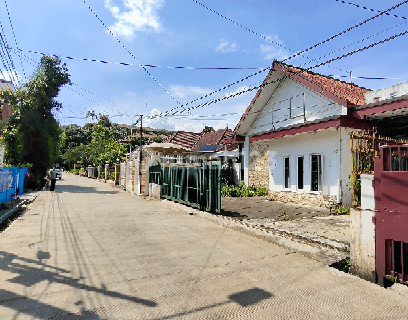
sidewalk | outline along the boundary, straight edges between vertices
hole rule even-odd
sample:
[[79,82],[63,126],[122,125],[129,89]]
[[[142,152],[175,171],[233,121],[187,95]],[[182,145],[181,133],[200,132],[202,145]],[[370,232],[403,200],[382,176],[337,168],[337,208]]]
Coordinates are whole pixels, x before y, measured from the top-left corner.
[[330,215],[329,209],[268,200],[264,197],[238,197],[234,198],[222,198],[222,209],[221,214],[212,214],[200,211],[174,202],[175,206],[184,208],[184,210],[221,224],[237,229],[289,249],[293,249],[311,258],[329,265],[340,261],[349,256],[350,240],[350,215]]
[[34,201],[42,191],[30,191],[18,196],[18,198],[21,200],[9,209],[3,210],[0,211],[0,223],[2,223],[19,209],[21,208],[25,208],[26,206]]

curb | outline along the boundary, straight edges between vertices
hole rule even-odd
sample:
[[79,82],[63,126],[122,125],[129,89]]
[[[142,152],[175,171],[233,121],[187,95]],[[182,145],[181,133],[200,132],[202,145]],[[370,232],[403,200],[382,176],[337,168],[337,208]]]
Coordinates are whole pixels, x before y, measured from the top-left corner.
[[[22,201],[6,212],[1,216],[0,217],[0,223],[2,223],[14,213],[14,212],[23,207],[24,208],[27,206],[25,205],[32,203],[39,195],[42,191],[41,189],[41,191],[37,191],[33,197],[28,198],[28,195],[25,195],[25,197],[23,197]],[[25,194],[21,195],[24,196],[24,195]]]

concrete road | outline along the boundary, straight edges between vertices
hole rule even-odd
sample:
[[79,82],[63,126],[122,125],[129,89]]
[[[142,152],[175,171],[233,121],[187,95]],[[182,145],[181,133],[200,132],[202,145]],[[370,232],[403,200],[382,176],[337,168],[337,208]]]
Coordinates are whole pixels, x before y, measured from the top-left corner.
[[0,235],[0,319],[274,319],[408,319],[408,298],[355,277],[338,271],[306,257],[196,215],[190,215],[184,207],[163,201],[145,200],[97,181],[66,174],[63,180],[57,182],[56,192],[42,192],[26,213]]

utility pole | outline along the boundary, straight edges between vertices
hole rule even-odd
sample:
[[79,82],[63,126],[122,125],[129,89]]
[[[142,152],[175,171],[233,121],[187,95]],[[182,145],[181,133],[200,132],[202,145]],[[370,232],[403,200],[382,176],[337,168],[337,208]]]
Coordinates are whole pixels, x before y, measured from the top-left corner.
[[141,181],[142,177],[142,121],[143,115],[140,115],[140,133],[139,150],[139,178],[140,188],[139,193],[141,193],[142,185]]
[[131,123],[130,127],[131,125],[130,131],[131,129],[130,142],[130,159],[132,155],[132,144],[133,130],[132,132],[133,126],[133,117],[131,117]]

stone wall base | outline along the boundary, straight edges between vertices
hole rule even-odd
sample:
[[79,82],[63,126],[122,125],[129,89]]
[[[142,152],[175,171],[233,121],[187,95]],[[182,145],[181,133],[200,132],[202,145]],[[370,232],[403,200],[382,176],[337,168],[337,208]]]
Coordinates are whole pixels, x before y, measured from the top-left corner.
[[318,207],[326,207],[324,208],[334,209],[337,205],[336,196],[328,196],[306,193],[298,193],[287,191],[275,191],[269,190],[268,199],[272,201],[278,201],[286,203],[294,203],[302,205],[306,205]]

